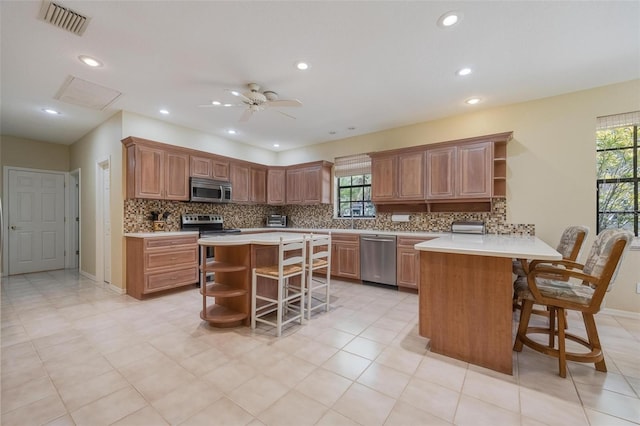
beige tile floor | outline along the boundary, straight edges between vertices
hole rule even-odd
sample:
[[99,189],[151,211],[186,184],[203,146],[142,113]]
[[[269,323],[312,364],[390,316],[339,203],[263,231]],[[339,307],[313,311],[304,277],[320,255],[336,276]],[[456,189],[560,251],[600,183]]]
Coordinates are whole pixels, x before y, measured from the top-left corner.
[[[199,320],[200,296],[196,287],[143,301],[116,294],[69,270],[3,278],[1,298],[1,425],[307,425],[619,425],[640,424],[640,320],[599,314],[597,321],[605,349],[609,373],[596,372],[591,365],[570,364],[568,378],[559,378],[555,360],[527,349],[514,356],[514,376],[503,375],[426,351],[427,340],[417,335],[417,295],[334,280],[330,313],[318,312],[307,325],[291,325],[278,340],[266,328],[251,332],[250,328],[214,329]],[[569,326],[579,328],[579,318],[571,316]]]

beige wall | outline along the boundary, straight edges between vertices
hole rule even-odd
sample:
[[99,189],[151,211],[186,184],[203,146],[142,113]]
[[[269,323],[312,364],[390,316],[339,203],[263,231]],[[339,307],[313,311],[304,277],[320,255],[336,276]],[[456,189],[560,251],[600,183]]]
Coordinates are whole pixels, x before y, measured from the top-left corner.
[[108,159],[110,163],[110,185],[111,189],[110,206],[110,214],[112,234],[111,243],[111,266],[112,280],[111,284],[117,287],[124,288],[124,279],[123,266],[124,262],[123,245],[123,216],[122,149],[121,116],[119,112],[75,143],[70,147],[70,166],[71,170],[79,169],[81,177],[80,198],[81,220],[81,261],[80,270],[92,276],[96,277],[96,177],[98,169],[98,163]]
[[[595,177],[595,144],[594,139],[596,116],[640,110],[640,79],[629,82],[486,110],[351,138],[334,141],[281,153],[279,159],[280,165],[321,159],[332,160],[337,156],[424,144],[508,131],[514,131],[514,138],[508,145],[508,222],[535,224],[537,235],[555,247],[563,229],[570,224],[585,224],[593,230],[586,244],[587,249],[592,244],[596,228]],[[614,287],[605,300],[608,308],[640,312],[640,296],[635,291],[635,284],[640,281],[640,251],[632,251],[627,254]]]
[[198,150],[267,165],[277,165],[277,153],[269,150],[262,149],[242,143],[232,141],[184,127],[174,125],[158,120],[128,112],[123,112],[122,132],[124,137],[135,136],[169,144]]

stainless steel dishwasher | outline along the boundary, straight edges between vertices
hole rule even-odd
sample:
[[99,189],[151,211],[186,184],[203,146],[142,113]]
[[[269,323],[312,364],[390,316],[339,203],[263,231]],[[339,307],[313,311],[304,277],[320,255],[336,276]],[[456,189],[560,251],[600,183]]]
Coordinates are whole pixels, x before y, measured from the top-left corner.
[[396,236],[373,234],[369,234],[360,236],[360,252],[361,280],[369,282],[397,287],[396,274]]

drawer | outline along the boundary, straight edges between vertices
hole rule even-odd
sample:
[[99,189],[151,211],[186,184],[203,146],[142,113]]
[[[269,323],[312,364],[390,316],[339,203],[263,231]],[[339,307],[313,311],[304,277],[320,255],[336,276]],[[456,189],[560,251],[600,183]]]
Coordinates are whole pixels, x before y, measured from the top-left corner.
[[198,273],[198,266],[182,269],[160,273],[152,274],[147,274],[145,278],[145,290],[160,290],[198,282],[199,278]]
[[332,232],[331,237],[332,242],[341,243],[343,242],[348,243],[355,243],[359,244],[360,239],[360,235],[356,234],[333,233]]
[[152,252],[147,252],[145,255],[145,268],[150,269],[176,266],[188,264],[192,264],[197,265],[198,259],[198,247],[196,246],[190,248]]
[[175,246],[192,244],[197,245],[198,235],[191,235],[193,236],[178,237],[156,238],[145,238],[145,248],[147,249],[166,248]]

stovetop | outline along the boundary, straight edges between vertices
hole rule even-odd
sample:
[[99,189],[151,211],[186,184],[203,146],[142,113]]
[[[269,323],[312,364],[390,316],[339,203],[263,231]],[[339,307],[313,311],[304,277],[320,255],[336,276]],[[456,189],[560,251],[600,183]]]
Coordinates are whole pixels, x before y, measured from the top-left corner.
[[242,232],[238,229],[232,229],[224,228],[223,223],[224,223],[222,215],[212,214],[183,214],[181,218],[181,229],[186,230],[198,230],[201,236],[209,234],[214,234],[237,233]]

